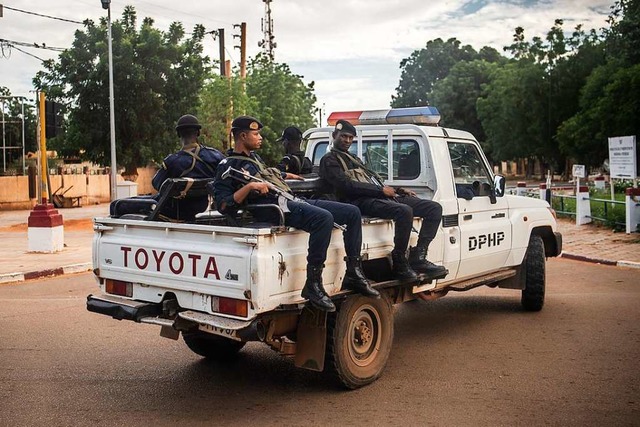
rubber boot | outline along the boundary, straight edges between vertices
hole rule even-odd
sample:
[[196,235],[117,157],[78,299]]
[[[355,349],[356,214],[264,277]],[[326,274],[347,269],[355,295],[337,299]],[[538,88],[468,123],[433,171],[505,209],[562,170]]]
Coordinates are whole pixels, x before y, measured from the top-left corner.
[[410,248],[408,261],[412,269],[417,272],[426,274],[429,278],[442,278],[448,274],[448,270],[442,266],[434,264],[426,259],[427,251],[426,246],[418,246]]
[[407,259],[404,253],[395,251],[392,251],[391,255],[393,264],[392,273],[396,279],[405,280],[417,280],[417,275],[415,271],[410,267]]
[[307,265],[307,279],[301,294],[302,297],[308,299],[311,304],[320,310],[330,312],[337,310],[334,304],[325,292],[322,283],[322,272],[324,265],[317,266]]
[[368,280],[362,270],[361,257],[357,256],[358,257],[345,257],[347,268],[345,276],[342,285],[342,290],[346,289],[354,291],[368,297],[379,298],[380,294],[376,289],[372,288]]

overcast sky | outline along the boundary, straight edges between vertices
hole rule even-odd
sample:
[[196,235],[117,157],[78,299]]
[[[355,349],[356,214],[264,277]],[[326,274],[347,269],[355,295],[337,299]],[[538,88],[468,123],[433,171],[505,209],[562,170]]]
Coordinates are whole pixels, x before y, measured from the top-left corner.
[[[578,23],[589,29],[603,28],[613,0],[293,0],[273,0],[271,5],[276,45],[275,61],[288,63],[294,73],[302,75],[306,82],[315,81],[319,107],[324,106],[323,120],[331,111],[387,108],[400,78],[399,62],[434,38],[447,39],[453,37],[478,49],[484,46],[491,46],[499,50],[511,43],[515,26],[524,26],[527,40],[534,36],[544,36],[558,18],[563,19],[565,31],[570,32]],[[178,2],[174,0],[113,0],[112,5],[112,19],[119,18],[125,5],[133,4],[140,18],[147,16],[154,18],[157,27],[166,30],[172,21],[182,21],[187,31],[199,22],[208,30],[225,28],[227,44],[227,58],[239,64],[239,50],[233,48],[233,24],[247,23],[247,41],[248,57],[259,52],[258,42],[262,37],[261,22],[265,14],[265,3],[261,0],[197,0]],[[63,48],[70,46],[75,32],[81,25],[53,20],[5,9],[4,17],[0,19],[0,38]],[[95,20],[106,14],[99,0],[0,0],[5,6],[78,21],[88,18]],[[32,97],[32,77],[40,68],[40,61],[14,49],[3,49],[0,53],[0,86],[8,86],[12,94]],[[205,41],[205,53],[214,58],[218,58],[218,43],[209,36]],[[21,48],[39,58],[54,58],[58,53],[34,48]]]

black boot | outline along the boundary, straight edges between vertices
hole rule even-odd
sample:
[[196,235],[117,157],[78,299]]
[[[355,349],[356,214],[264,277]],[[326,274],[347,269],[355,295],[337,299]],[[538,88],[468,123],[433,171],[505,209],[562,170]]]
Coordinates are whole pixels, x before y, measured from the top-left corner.
[[301,294],[302,297],[308,299],[311,304],[322,311],[332,312],[336,310],[336,308],[334,304],[325,292],[322,283],[322,272],[324,265],[317,266],[307,265],[307,279]]
[[442,266],[437,265],[431,262],[426,259],[427,251],[426,246],[411,247],[409,253],[409,263],[412,269],[417,272],[426,274],[429,278],[443,278],[448,274],[448,270]]
[[395,278],[402,280],[417,280],[417,275],[415,271],[410,267],[407,258],[403,252],[391,251],[393,266],[392,272]]
[[358,257],[346,257],[345,259],[347,267],[346,273],[342,285],[342,289],[349,289],[369,297],[379,298],[380,294],[376,289],[372,288],[368,280],[362,270],[361,257],[357,256]]

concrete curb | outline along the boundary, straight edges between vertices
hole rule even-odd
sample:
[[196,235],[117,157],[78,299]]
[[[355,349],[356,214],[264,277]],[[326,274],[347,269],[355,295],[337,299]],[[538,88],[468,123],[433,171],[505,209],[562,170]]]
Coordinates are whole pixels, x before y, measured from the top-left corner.
[[34,279],[46,277],[51,277],[89,271],[92,269],[92,263],[80,263],[61,267],[29,272],[19,272],[0,274],[0,284],[8,283],[21,282]]
[[640,268],[640,262],[624,261],[615,261],[590,257],[586,256],[568,253],[563,252],[559,257],[584,262],[596,263],[606,265],[621,267],[636,268]]

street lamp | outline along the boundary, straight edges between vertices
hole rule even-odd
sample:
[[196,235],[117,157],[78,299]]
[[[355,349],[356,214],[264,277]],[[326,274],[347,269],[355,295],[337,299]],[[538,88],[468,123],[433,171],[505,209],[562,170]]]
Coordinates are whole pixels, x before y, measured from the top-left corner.
[[110,176],[111,182],[111,201],[115,200],[117,196],[117,183],[116,174],[117,170],[116,153],[115,130],[114,96],[113,75],[113,64],[112,43],[111,12],[110,8],[111,0],[101,0],[102,8],[108,10],[108,45],[109,91],[110,113],[110,138],[111,160],[111,172]]

